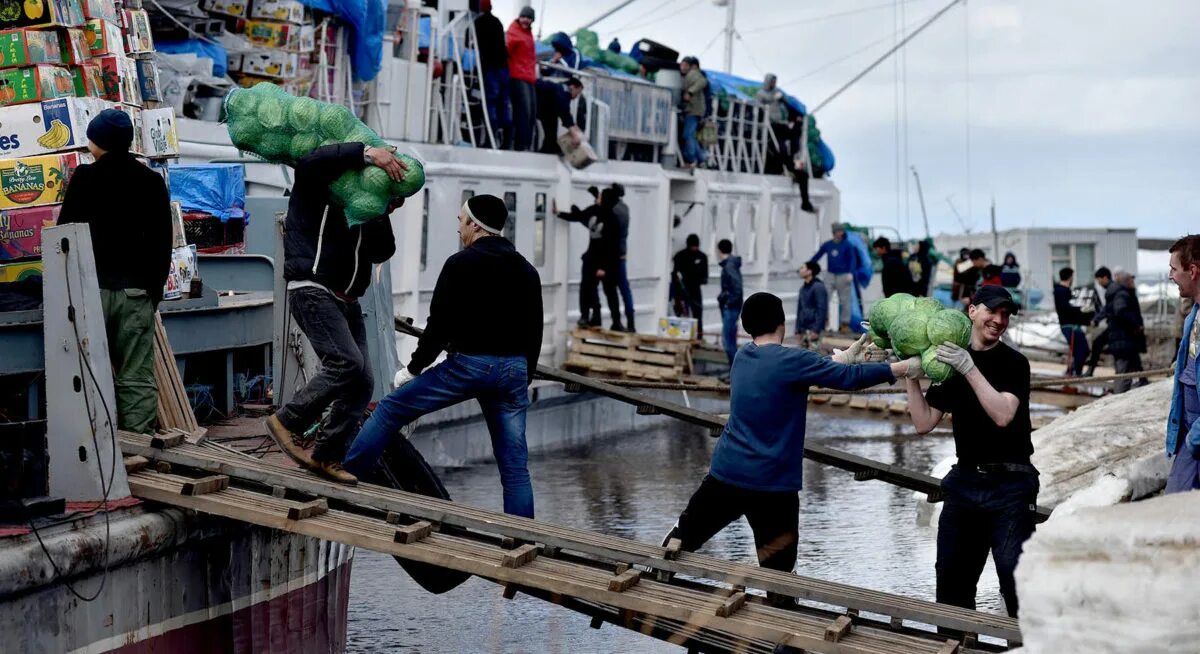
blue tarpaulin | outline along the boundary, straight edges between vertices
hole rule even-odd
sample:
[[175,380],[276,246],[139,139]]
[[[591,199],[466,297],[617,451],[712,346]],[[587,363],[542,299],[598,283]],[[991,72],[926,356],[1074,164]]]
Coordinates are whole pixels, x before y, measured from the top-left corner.
[[382,0],[298,0],[303,4],[313,9],[333,14],[345,23],[351,28],[350,43],[350,53],[353,77],[357,81],[369,81],[375,78],[381,67],[383,51],[383,35],[386,25],[385,7]]
[[180,202],[184,211],[205,212],[217,217],[223,222],[233,218],[242,218],[249,222],[249,216],[245,211],[245,191],[244,166],[240,164],[185,164],[170,167],[169,182],[171,200]]
[[199,57],[213,59],[213,75],[217,77],[223,77],[227,74],[228,60],[227,50],[221,45],[210,41],[195,39],[188,39],[180,41],[156,41],[154,45],[157,51],[169,54],[194,54]]

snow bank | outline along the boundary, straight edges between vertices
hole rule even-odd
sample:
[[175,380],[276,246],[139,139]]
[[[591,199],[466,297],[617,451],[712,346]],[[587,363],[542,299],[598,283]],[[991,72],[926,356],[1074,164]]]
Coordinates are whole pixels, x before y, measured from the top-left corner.
[[1197,651],[1200,634],[1200,491],[1105,507],[1082,508],[1074,512],[1056,512],[1025,545],[1016,575],[1020,604],[1020,619],[1026,654],[1117,653],[1161,654]]

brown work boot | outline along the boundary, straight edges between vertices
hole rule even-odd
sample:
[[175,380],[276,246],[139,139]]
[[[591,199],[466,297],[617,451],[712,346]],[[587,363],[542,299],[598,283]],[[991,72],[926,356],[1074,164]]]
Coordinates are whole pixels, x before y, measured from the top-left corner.
[[295,443],[293,434],[278,419],[275,415],[271,415],[264,421],[269,435],[282,452],[302,467],[312,468],[314,463],[305,450],[300,447]]
[[356,485],[358,481],[357,477],[346,471],[342,466],[340,462],[334,461],[327,462],[314,460],[309,468],[314,473],[335,482],[348,485]]

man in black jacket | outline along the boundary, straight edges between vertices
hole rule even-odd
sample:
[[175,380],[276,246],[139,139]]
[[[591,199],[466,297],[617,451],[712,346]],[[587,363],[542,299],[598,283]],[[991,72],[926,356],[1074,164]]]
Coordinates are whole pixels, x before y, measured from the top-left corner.
[[483,77],[488,116],[494,134],[498,133],[503,136],[494,139],[495,143],[505,144],[503,149],[511,149],[512,133],[512,121],[509,91],[510,80],[508,66],[508,55],[504,29],[500,21],[492,13],[491,0],[480,0],[479,7],[480,13],[476,18],[474,24]]
[[583,210],[573,204],[570,212],[556,213],[559,218],[584,225],[589,229],[589,245],[582,257],[581,277],[579,294],[580,314],[578,326],[583,327],[599,326],[601,322],[601,311],[597,286],[602,284],[612,319],[611,330],[623,332],[618,294],[618,281],[620,277],[620,225],[614,211],[619,199],[617,191],[610,187],[597,192],[596,203]]
[[[1106,304],[1103,311],[1103,317],[1107,319],[1109,336],[1108,347],[1114,359],[1114,369],[1119,374],[1143,371],[1140,354],[1146,351],[1146,342],[1143,319],[1139,302],[1137,296],[1134,275],[1120,268],[1113,268],[1113,281],[1110,285]],[[1114,382],[1114,393],[1122,393],[1130,389],[1133,383],[1132,379],[1124,379]],[[1137,385],[1149,383],[1143,377]]]
[[885,237],[879,237],[873,243],[873,249],[882,262],[881,278],[884,296],[889,297],[899,292],[911,293],[913,288],[911,273],[905,264],[899,251],[892,249],[890,240]]
[[[97,163],[79,166],[69,179],[58,224],[81,223],[89,225],[115,382],[118,427],[140,433],[152,433],[157,419],[157,388],[154,378],[154,313],[162,295],[170,265],[172,232],[169,195],[162,177],[136,160],[128,151],[133,139],[133,127],[128,114],[109,108],[92,120],[87,129],[89,148]],[[107,203],[102,199],[111,197],[115,188],[123,191],[120,203]]]
[[[402,178],[404,167],[389,148],[367,147],[360,143],[342,143],[319,147],[298,161],[284,231],[284,277],[287,282],[287,302],[291,313],[322,362],[321,371],[293,396],[292,400],[265,421],[269,433],[281,450],[299,464],[326,478],[350,485],[358,480],[340,465],[347,446],[371,398],[373,386],[363,313],[358,301],[370,282],[372,266],[386,261],[395,253],[395,242],[388,214],[403,201],[394,201],[387,213],[360,225],[349,226],[342,208],[332,200],[330,185],[345,172],[374,165],[384,169],[394,181]],[[295,443],[295,434],[304,432],[330,408],[327,425],[319,433],[311,457]]]
[[[345,461],[346,470],[360,476],[371,472],[400,428],[426,414],[474,398],[480,403],[500,472],[505,513],[534,517],[533,493],[527,467],[526,412],[529,402],[527,385],[532,382],[543,340],[543,313],[540,277],[535,269],[500,232],[508,219],[505,202],[492,195],[475,195],[464,203],[459,215],[459,234],[464,248],[447,259],[438,278],[431,301],[426,328],[408,366],[399,373],[397,389],[381,401],[352,444]],[[444,362],[425,372],[441,351],[449,352]]]
[[686,239],[686,247],[675,254],[673,258],[672,281],[671,288],[676,307],[676,316],[687,314],[696,320],[697,338],[703,338],[703,297],[701,287],[709,282],[709,267],[707,255],[701,251],[699,235],[689,234]]
[[1060,329],[1069,346],[1068,364],[1066,373],[1068,377],[1078,376],[1083,373],[1084,363],[1090,352],[1084,329],[1092,317],[1090,313],[1086,313],[1072,303],[1073,293],[1074,269],[1065,266],[1059,272],[1059,283],[1054,286],[1055,309],[1060,323]]

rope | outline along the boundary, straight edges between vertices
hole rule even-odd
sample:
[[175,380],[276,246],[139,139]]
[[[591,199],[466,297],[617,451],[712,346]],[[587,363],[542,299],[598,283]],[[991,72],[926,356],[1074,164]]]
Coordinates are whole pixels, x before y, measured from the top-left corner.
[[[1093,377],[1055,378],[1033,378],[1029,386],[1033,389],[1078,384],[1089,384],[1147,377],[1161,376],[1174,373],[1173,367]],[[650,390],[706,392],[728,394],[731,387],[727,384],[705,384],[666,382],[652,382],[632,380],[602,380],[609,384],[626,388]],[[831,389],[820,387],[813,387],[809,394],[830,395],[859,395],[904,394],[906,389],[885,388],[854,390]]]

